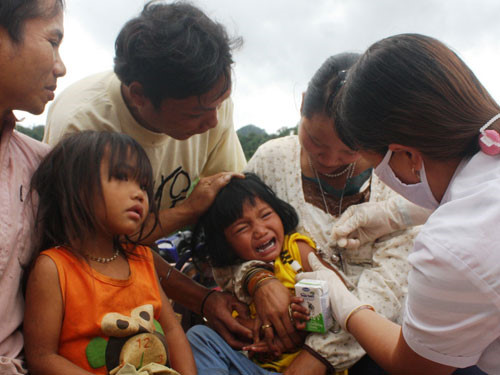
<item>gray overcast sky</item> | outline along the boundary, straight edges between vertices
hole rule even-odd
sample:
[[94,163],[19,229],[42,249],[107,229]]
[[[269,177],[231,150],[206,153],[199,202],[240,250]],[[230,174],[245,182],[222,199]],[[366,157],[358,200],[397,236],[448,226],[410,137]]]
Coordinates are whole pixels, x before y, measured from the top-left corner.
[[[235,52],[233,99],[235,106],[235,128],[252,123],[271,133],[282,127],[294,126],[298,120],[301,94],[311,76],[328,56],[345,51],[362,52],[372,43],[384,37],[403,32],[416,32],[436,37],[458,52],[494,97],[500,102],[500,75],[497,70],[500,63],[500,0],[254,0],[250,1],[232,0],[194,0],[190,2],[200,7],[210,16],[226,26],[230,35],[242,36],[244,40],[242,48]],[[60,51],[69,73],[59,81],[56,95],[73,82],[90,74],[112,68],[114,40],[122,25],[141,10],[145,2],[141,0],[67,0],[65,19],[65,38]],[[45,123],[45,114],[38,117],[22,114],[25,118],[24,126]]]

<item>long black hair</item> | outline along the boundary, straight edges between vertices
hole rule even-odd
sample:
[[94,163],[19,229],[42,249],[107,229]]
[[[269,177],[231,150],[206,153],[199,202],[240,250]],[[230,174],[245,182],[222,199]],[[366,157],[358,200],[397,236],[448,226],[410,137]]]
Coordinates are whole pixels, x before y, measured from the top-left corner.
[[243,205],[247,202],[254,206],[256,197],[269,204],[281,219],[285,234],[293,232],[298,224],[299,219],[295,210],[291,205],[277,197],[273,190],[268,186],[256,175],[252,173],[245,173],[245,179],[233,178],[228,185],[221,189],[212,205],[200,219],[195,229],[195,238],[199,238],[204,232],[205,247],[195,247],[193,256],[196,261],[208,261],[212,266],[221,267],[237,264],[242,262],[225,238],[224,230],[243,215]]
[[[478,140],[480,127],[500,111],[500,107],[493,99],[474,74],[458,55],[440,41],[424,35],[414,34],[400,34],[383,39],[373,44],[350,70],[347,79],[340,92],[335,121],[337,133],[343,142],[349,147],[356,150],[372,151],[383,155],[391,143],[414,147],[430,158],[443,161],[459,159],[473,155],[479,150]],[[500,131],[500,122],[496,121],[491,127]]]

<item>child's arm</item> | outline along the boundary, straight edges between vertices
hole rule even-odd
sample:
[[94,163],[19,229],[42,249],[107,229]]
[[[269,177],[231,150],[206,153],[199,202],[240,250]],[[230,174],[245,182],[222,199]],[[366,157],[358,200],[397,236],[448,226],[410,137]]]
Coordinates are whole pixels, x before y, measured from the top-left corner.
[[299,249],[301,259],[302,267],[303,272],[309,272],[312,270],[310,265],[309,264],[308,260],[308,256],[310,252],[316,253],[316,250],[312,247],[306,242],[304,241],[299,240],[296,242]]
[[[302,268],[304,272],[311,272],[312,268],[309,263],[308,256],[310,253],[314,253],[318,259],[324,266],[333,271],[339,276],[341,280],[345,282],[342,276],[338,271],[316,254],[316,250],[304,241],[299,240],[297,243],[299,250],[301,258]],[[292,315],[295,320],[295,327],[300,330],[305,329],[305,323],[308,318],[309,313],[304,311],[302,306],[295,304],[291,304],[292,311]]]
[[61,327],[64,314],[64,309],[56,265],[49,257],[41,255],[37,260],[28,280],[26,296],[26,304],[24,321],[25,352],[30,375],[37,375],[49,374],[54,375],[93,375],[82,369],[58,354],[58,347]]
[[341,280],[345,282],[342,275],[338,271],[316,254],[316,250],[309,245],[309,244],[304,241],[298,240],[297,243],[299,250],[301,258],[303,272],[309,272],[313,271],[310,265],[308,260],[308,256],[311,252],[315,253],[318,259],[324,266],[333,271],[339,276]]
[[159,322],[164,332],[168,348],[170,366],[183,375],[197,374],[196,366],[190,345],[184,332],[176,317],[170,304],[158,280],[159,290],[161,295],[162,307],[159,318]]

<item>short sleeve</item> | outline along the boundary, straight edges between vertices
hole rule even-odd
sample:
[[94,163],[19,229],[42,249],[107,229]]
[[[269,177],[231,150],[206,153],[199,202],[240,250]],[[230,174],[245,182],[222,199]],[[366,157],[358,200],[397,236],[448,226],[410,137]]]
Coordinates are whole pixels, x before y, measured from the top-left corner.
[[443,248],[430,237],[421,233],[415,244],[415,250],[410,257],[413,268],[409,275],[409,287],[403,326],[403,334],[406,342],[416,353],[432,361],[455,367],[466,367],[476,364],[483,353],[499,336],[500,315],[496,306],[490,302],[491,298],[471,280],[474,276],[471,270],[451,252]]

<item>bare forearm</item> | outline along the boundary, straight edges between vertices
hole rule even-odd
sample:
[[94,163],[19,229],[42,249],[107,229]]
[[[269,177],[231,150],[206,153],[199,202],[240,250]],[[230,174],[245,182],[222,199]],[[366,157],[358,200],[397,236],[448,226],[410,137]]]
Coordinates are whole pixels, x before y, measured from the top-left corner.
[[352,315],[348,322],[347,328],[365,350],[371,358],[387,371],[394,374],[421,374],[425,373],[440,374],[450,374],[455,370],[453,368],[436,363],[421,357],[410,348],[405,341],[403,336],[401,327],[370,310],[365,309],[359,311]]
[[196,374],[196,367],[190,345],[182,328],[179,326],[171,330],[165,332],[169,353],[170,366],[181,374],[184,375],[192,375]]
[[239,349],[249,343],[245,341],[252,337],[252,332],[237,322],[232,316],[232,311],[235,310],[241,315],[248,315],[247,306],[237,301],[235,297],[230,294],[217,292],[210,290],[195,282],[172,267],[156,253],[154,253],[155,266],[162,288],[167,296],[177,302],[194,312],[203,316],[208,320],[208,324],[214,329],[234,348]]
[[150,244],[151,244],[155,241],[189,225],[196,223],[199,214],[194,212],[189,208],[190,206],[185,204],[181,204],[173,208],[163,210],[159,212],[157,221],[151,214],[147,221],[143,233],[148,236],[141,241]]
[[69,374],[80,375],[91,375],[93,374],[77,366],[65,358],[55,353],[44,355],[29,355],[26,352],[29,371],[30,375],[65,375]]
[[318,354],[318,358],[314,355],[307,349],[303,349],[300,353],[285,370],[284,374],[289,375],[317,375],[326,374],[328,370],[332,370],[328,373],[335,373],[334,368],[328,364],[326,364],[324,360],[320,360]]
[[194,312],[200,313],[201,302],[209,290],[203,286],[197,283],[187,276],[181,273],[168,263],[158,254],[154,252],[154,258],[156,270],[159,277],[161,285],[167,297],[184,306]]
[[[244,178],[243,174],[232,172],[221,172],[214,175],[201,178],[199,182],[186,200],[177,205],[173,208],[163,210],[159,212],[158,219],[158,224],[147,238],[147,242],[151,243],[157,239],[165,236],[187,225],[194,224],[198,219],[211,205],[220,189],[226,185],[233,177]],[[148,220],[148,229],[145,233],[149,232],[153,226],[154,220]]]

